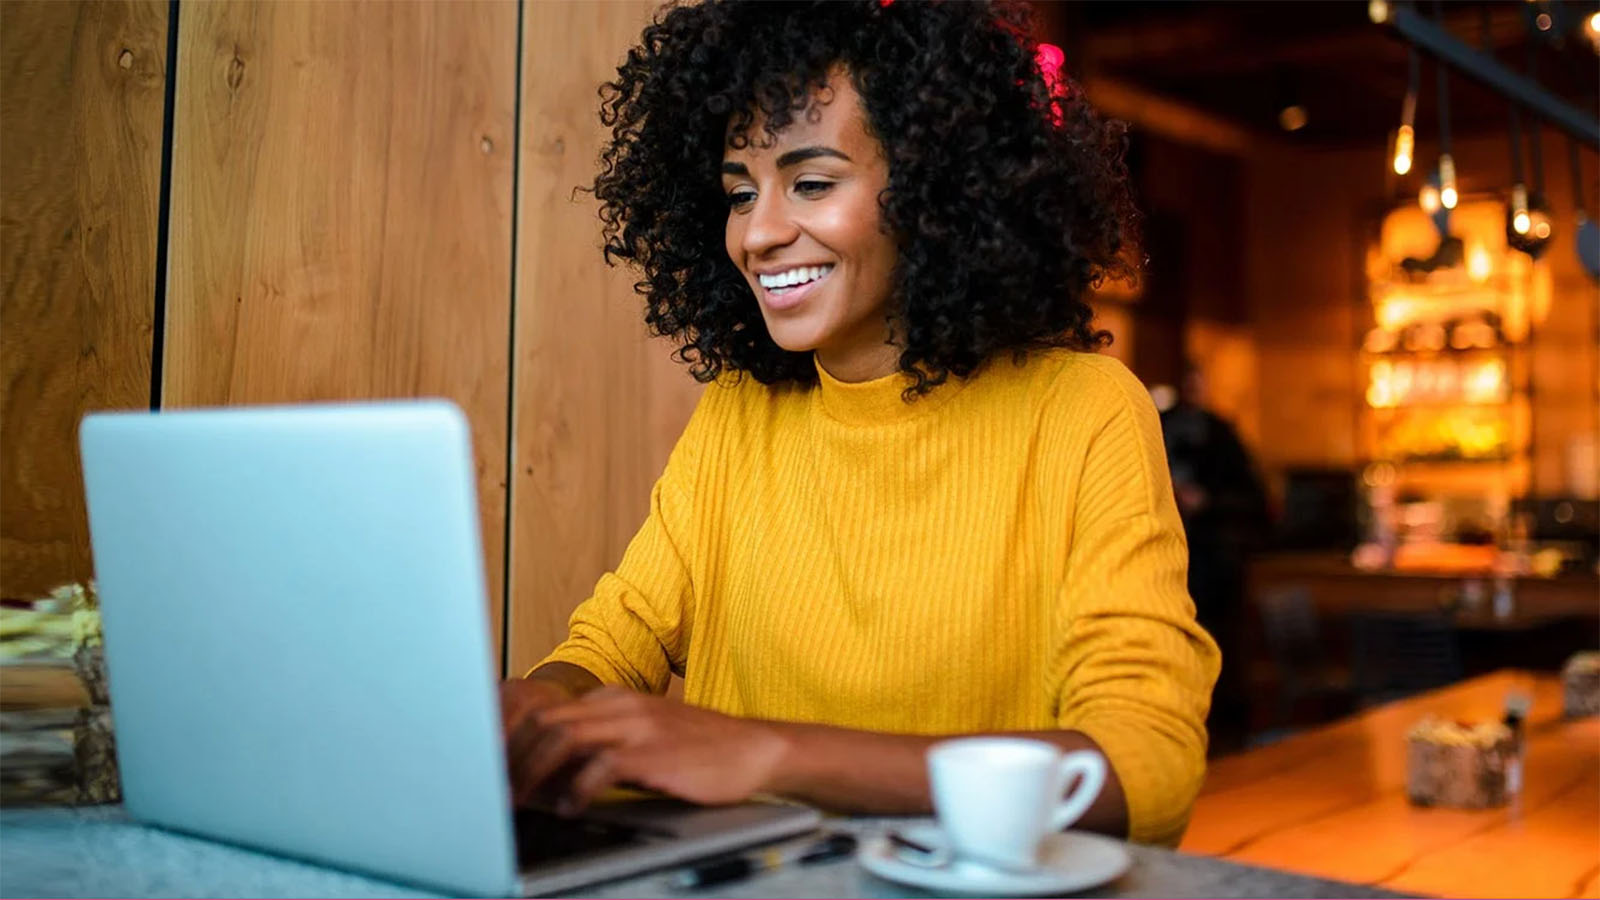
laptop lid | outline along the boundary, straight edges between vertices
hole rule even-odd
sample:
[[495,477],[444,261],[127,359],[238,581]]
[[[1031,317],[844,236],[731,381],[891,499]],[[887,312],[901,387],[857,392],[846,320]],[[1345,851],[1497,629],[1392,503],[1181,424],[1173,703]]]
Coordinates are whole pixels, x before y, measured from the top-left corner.
[[455,891],[504,895],[518,884],[488,623],[469,428],[458,408],[443,400],[90,415],[80,437],[123,789],[128,812],[150,823]]

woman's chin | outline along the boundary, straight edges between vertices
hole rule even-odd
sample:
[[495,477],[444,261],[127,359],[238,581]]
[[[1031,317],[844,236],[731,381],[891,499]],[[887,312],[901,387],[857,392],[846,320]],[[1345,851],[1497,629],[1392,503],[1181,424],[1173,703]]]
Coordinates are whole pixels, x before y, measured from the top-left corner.
[[769,334],[775,343],[786,352],[810,352],[815,350],[822,344],[822,336],[816,328],[804,327],[804,323],[788,322],[773,322],[769,320],[767,324]]

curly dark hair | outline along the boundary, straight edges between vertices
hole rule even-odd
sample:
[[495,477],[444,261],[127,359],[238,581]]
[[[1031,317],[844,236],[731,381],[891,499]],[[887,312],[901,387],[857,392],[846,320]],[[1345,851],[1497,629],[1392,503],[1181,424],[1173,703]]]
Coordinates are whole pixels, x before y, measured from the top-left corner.
[[610,82],[601,86],[601,122],[612,129],[592,189],[600,203],[606,261],[629,261],[643,273],[634,289],[647,299],[646,322],[655,334],[672,337],[696,378],[708,382],[726,371],[746,371],[765,384],[816,382],[810,354],[784,350],[770,338],[752,291],[724,249],[727,209],[719,172],[726,146],[744,146],[758,111],[770,136],[808,110],[832,67],[842,63],[861,98],[869,130],[884,148],[890,180],[879,204],[898,253],[888,316],[902,371],[914,378],[907,400],[955,376],[965,378],[1000,353],[1057,345],[1091,351],[1111,338],[1093,328],[1085,294],[1107,277],[1134,279],[1137,215],[1128,189],[1123,126],[1100,119],[1070,82],[1051,87],[1037,67],[1026,7],[1011,4],[861,0],[770,2],[710,1],[662,8]]

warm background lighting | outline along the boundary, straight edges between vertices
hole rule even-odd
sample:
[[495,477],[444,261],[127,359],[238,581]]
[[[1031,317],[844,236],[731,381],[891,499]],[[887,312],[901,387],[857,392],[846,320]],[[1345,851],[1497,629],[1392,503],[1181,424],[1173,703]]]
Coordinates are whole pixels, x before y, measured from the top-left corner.
[[1393,166],[1394,172],[1399,175],[1404,175],[1408,173],[1412,166],[1414,150],[1414,129],[1409,125],[1401,125],[1396,133]]
[[1419,205],[1423,211],[1431,215],[1439,210],[1441,203],[1440,191],[1431,183],[1426,183],[1419,192]]
[[1480,243],[1472,247],[1467,256],[1467,264],[1469,277],[1478,282],[1486,281],[1492,273],[1492,261],[1488,252]]

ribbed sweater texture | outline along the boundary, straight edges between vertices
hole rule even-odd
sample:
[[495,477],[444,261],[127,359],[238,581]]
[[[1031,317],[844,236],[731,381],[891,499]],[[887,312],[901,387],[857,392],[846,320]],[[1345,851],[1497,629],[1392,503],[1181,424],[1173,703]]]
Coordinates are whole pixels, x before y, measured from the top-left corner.
[[1099,744],[1125,787],[1133,840],[1172,844],[1181,836],[1204,773],[1205,716],[1219,665],[1217,646],[1197,624],[1186,586],[1187,547],[1171,489],[1156,410],[1138,379],[1112,357],[1051,349],[998,360],[907,403],[900,373],[864,383],[840,383],[818,365],[819,385],[769,386],[735,375],[709,385],[651,494],[650,514],[614,571],[604,575],[570,619],[570,636],[548,658],[582,666],[604,682],[660,694],[674,672],[684,677],[686,702],[739,716],[929,736],[1064,728],[1083,731]]

